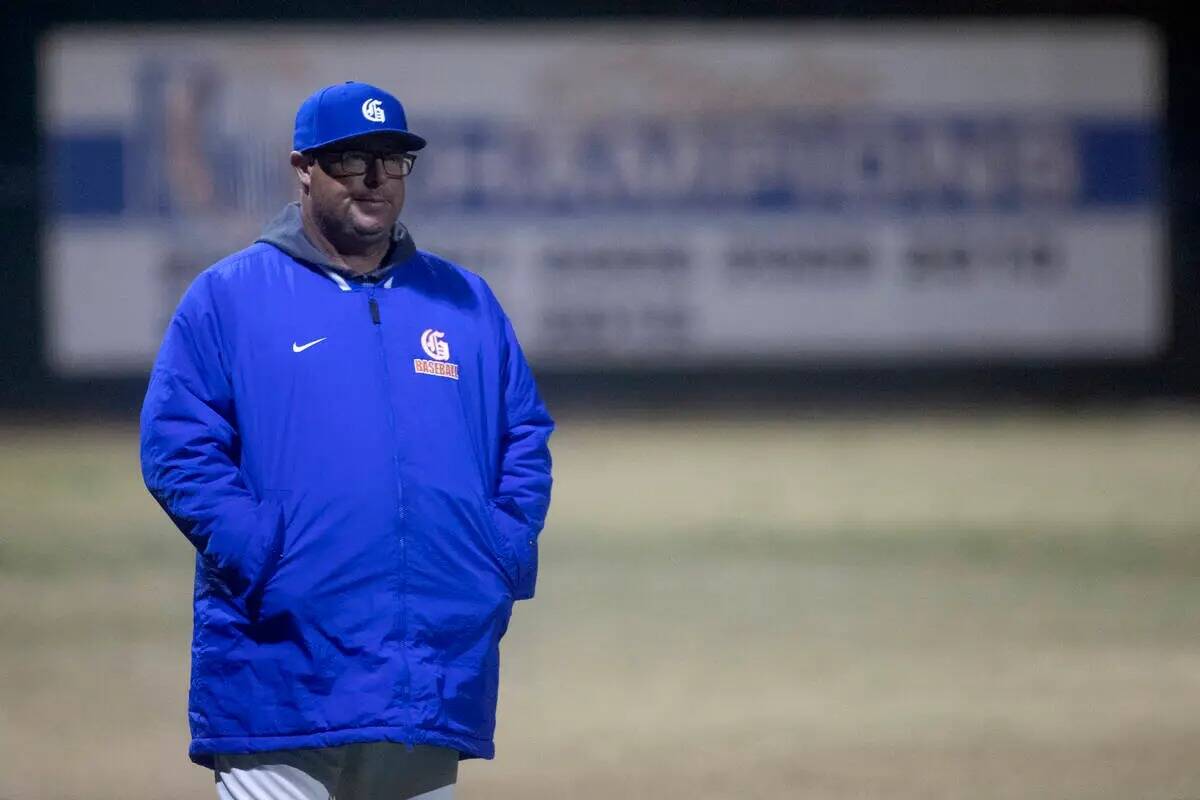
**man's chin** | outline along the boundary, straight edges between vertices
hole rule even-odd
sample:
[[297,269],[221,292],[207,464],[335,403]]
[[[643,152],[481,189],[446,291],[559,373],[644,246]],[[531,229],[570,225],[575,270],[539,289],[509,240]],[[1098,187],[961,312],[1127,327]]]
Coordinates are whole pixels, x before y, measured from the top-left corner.
[[352,229],[357,237],[365,241],[371,241],[389,237],[393,225],[389,221],[378,218],[366,217],[357,217],[351,220]]
[[355,224],[352,229],[357,237],[364,240],[373,240],[385,237],[389,229],[381,224]]

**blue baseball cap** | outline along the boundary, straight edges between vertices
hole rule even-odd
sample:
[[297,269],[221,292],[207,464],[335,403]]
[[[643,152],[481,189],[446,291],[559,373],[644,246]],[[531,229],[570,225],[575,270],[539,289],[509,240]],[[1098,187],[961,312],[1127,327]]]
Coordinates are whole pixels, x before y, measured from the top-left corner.
[[302,152],[363,135],[378,133],[393,134],[405,151],[416,151],[425,147],[426,139],[408,131],[405,111],[399,100],[389,93],[377,87],[360,82],[349,81],[323,88],[306,99],[300,106],[296,115],[292,149]]

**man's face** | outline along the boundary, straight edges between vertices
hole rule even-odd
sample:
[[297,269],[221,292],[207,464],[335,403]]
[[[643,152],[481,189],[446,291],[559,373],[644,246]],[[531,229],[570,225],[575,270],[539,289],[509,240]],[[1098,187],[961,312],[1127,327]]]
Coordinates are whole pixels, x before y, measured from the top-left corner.
[[[400,154],[404,152],[391,137],[373,134],[344,141],[318,151],[291,154],[291,163],[298,173],[308,210],[313,220],[340,253],[359,253],[389,239],[393,226],[401,211],[405,197],[405,179],[387,174],[396,172],[394,159],[386,166],[382,156]],[[357,167],[363,160],[355,158],[343,158],[343,154],[357,152],[379,157],[368,159],[363,174],[347,174],[346,166]]]

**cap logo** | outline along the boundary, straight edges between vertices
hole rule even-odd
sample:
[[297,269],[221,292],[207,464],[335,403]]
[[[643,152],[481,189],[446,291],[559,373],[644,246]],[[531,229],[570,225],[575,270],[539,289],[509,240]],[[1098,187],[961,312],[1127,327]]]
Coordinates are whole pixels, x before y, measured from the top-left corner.
[[381,123],[385,122],[385,115],[381,99],[370,98],[364,102],[361,108],[362,113],[365,119],[372,122]]

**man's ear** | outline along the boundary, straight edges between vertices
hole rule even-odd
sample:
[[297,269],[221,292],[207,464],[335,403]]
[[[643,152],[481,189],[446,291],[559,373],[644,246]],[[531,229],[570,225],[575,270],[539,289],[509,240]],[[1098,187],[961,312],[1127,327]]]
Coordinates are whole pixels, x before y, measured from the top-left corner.
[[312,159],[308,156],[298,151],[292,151],[290,155],[290,163],[296,173],[302,188],[306,194],[309,190],[311,179],[311,171],[313,163]]

